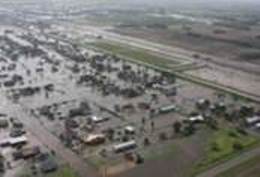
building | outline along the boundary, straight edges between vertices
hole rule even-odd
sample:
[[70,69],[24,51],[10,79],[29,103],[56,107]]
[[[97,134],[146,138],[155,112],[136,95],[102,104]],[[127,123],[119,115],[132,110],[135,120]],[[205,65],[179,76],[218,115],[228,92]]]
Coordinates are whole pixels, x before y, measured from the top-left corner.
[[168,113],[172,112],[176,110],[176,106],[174,105],[170,105],[168,106],[167,106],[159,108],[159,113],[163,114],[164,113]]
[[257,129],[260,129],[260,123],[256,123],[255,126]]
[[205,119],[204,118],[202,115],[197,115],[195,116],[189,117],[188,120],[193,123],[197,123],[204,122]]
[[13,137],[1,140],[0,142],[0,146],[4,147],[5,146],[14,146],[23,145],[27,143],[28,141],[27,137],[23,136],[19,136],[21,137]]
[[254,117],[250,117],[246,118],[246,121],[247,125],[251,126],[256,124],[259,123],[260,123],[260,117],[258,116],[252,116]]
[[11,146],[15,146],[22,145],[26,144],[28,141],[27,137],[23,136],[19,136],[21,137],[11,138],[9,139],[9,143]]
[[106,121],[110,120],[109,119],[109,117],[101,117],[95,116],[91,116],[90,119],[93,123],[100,123]]
[[40,168],[42,173],[48,173],[56,171],[58,169],[58,165],[56,161],[50,157],[46,158],[48,159],[43,160],[40,164]]
[[126,134],[131,134],[129,135],[135,134],[135,127],[128,125],[130,126],[126,126],[124,129],[124,130]]
[[0,128],[6,128],[10,125],[9,124],[8,120],[4,119],[0,119]]
[[128,151],[136,148],[137,146],[136,142],[133,140],[119,144],[113,146],[113,150],[115,153],[119,153]]
[[13,153],[13,157],[15,160],[22,159],[26,159],[34,157],[39,154],[40,154],[40,148],[37,146],[32,146],[34,147],[25,148],[17,151]]
[[83,138],[83,142],[87,144],[88,145],[97,145],[101,144],[105,142],[105,135],[103,134],[91,134],[87,136],[88,137]]

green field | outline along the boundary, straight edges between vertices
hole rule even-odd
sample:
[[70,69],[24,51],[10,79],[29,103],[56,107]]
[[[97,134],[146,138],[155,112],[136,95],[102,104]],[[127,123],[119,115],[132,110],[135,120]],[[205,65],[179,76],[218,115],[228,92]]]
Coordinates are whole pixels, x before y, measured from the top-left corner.
[[61,167],[57,170],[57,171],[46,174],[44,174],[37,170],[37,173],[33,173],[32,171],[29,167],[24,169],[21,173],[22,174],[18,174],[19,177],[78,177],[78,176],[73,169],[68,166],[63,166]]
[[195,166],[194,171],[195,173],[200,172],[208,168],[213,165],[222,161],[227,160],[231,158],[236,155],[240,152],[246,150],[254,145],[258,143],[258,139],[256,137],[239,133],[236,129],[232,129],[226,128],[225,129],[221,129],[213,133],[212,137],[208,144],[206,148],[206,154],[202,161]]
[[96,42],[98,43],[93,43],[92,45],[100,49],[105,50],[105,51],[116,55],[120,55],[127,58],[155,66],[164,68],[169,69],[178,64],[180,64],[176,61],[167,59],[151,54],[148,52],[144,50],[137,49],[123,46],[121,46],[117,44],[113,44],[105,42]]
[[53,173],[52,173],[46,177],[78,177],[78,175],[76,175],[76,173],[71,168],[66,166],[66,167],[61,168],[57,171]]
[[234,167],[216,176],[219,177],[259,177],[260,175],[260,156],[257,156],[253,158],[240,164],[240,165]]

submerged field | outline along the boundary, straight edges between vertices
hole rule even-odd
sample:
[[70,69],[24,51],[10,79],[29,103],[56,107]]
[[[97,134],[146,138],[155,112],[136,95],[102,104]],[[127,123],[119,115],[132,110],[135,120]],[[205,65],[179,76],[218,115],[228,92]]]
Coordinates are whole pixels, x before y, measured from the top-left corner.
[[166,59],[166,58],[151,54],[148,52],[144,50],[133,48],[117,45],[119,44],[114,44],[106,42],[96,42],[98,43],[94,43],[93,45],[98,48],[107,51],[116,55],[120,55],[126,57],[128,57],[137,61],[160,67],[170,69],[178,64],[180,63],[175,60]]
[[257,156],[253,158],[244,162],[239,165],[232,168],[224,172],[219,174],[217,177],[235,177],[233,176],[240,177],[259,177],[260,171],[259,165],[260,163],[260,156]]
[[31,172],[34,170],[27,168],[25,168],[23,172],[19,175],[17,176],[20,177],[79,177],[74,170],[70,167],[66,165],[61,167],[56,171],[48,174],[41,173],[37,171]]

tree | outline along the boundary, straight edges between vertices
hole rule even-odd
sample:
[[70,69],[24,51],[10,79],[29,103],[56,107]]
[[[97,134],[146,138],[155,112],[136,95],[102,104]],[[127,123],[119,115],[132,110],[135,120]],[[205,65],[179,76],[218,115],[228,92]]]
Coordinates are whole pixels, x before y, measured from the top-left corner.
[[149,139],[149,138],[146,137],[144,140],[144,146],[149,146],[151,143]]
[[165,132],[161,132],[159,135],[159,140],[164,141],[168,139],[167,134]]
[[217,130],[218,128],[218,123],[215,119],[211,118],[212,119],[208,119],[206,122],[209,127],[214,130]]
[[177,134],[181,132],[182,124],[181,122],[177,121],[173,123],[173,128],[175,133]]
[[139,154],[136,154],[136,164],[142,164],[144,162],[144,158]]
[[4,162],[5,160],[2,154],[0,154],[0,172],[4,172],[5,171],[5,167]]
[[193,124],[191,123],[189,123],[189,124],[185,126],[184,131],[184,135],[187,136],[191,135],[195,132],[195,128]]
[[155,128],[155,125],[154,121],[151,121],[151,128],[153,132]]
[[142,125],[144,126],[146,122],[146,120],[144,116],[142,119]]
[[213,144],[212,142],[211,149],[214,151],[219,151],[220,149],[219,145],[215,142]]
[[233,145],[233,149],[236,151],[240,151],[244,148],[243,147],[242,143],[238,142],[235,142]]
[[111,128],[110,127],[107,131],[107,135],[109,140],[112,141],[114,138],[115,130]]

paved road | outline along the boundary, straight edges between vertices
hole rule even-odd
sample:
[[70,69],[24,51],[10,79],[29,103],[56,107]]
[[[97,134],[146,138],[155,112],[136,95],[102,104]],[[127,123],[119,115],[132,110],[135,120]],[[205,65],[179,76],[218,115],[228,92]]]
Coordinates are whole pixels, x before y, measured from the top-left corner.
[[195,177],[214,177],[222,172],[223,172],[242,163],[256,156],[260,155],[260,148],[258,148],[244,153],[237,157],[219,165],[215,167],[210,169],[205,172],[198,175]]
[[29,112],[20,105],[16,104],[13,103],[6,98],[3,94],[0,94],[1,105],[1,109],[5,110],[8,114],[9,115],[13,117],[16,117],[25,124],[25,128],[30,132],[36,136],[39,140],[41,142],[45,145],[50,149],[55,151],[57,156],[59,156],[67,162],[68,162],[71,167],[82,177],[97,177],[99,176],[96,170],[94,169],[86,163],[77,155],[70,150],[64,147],[59,140],[59,139],[52,134],[42,126],[38,120],[31,116]]

